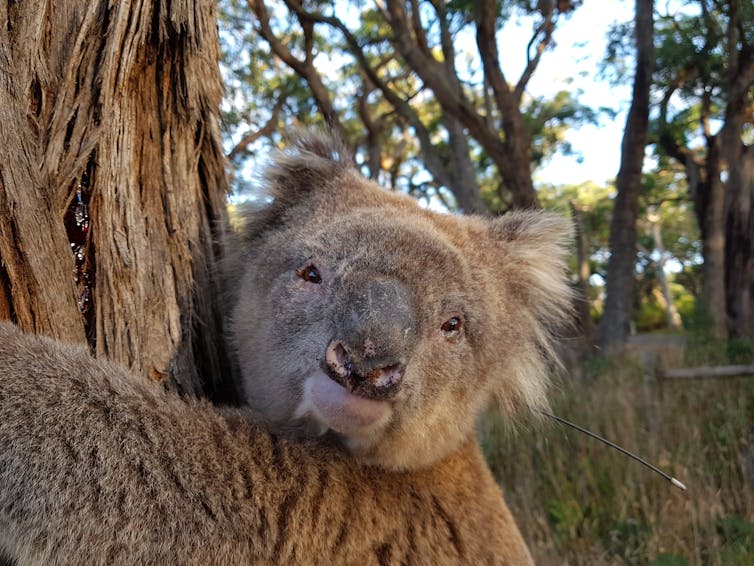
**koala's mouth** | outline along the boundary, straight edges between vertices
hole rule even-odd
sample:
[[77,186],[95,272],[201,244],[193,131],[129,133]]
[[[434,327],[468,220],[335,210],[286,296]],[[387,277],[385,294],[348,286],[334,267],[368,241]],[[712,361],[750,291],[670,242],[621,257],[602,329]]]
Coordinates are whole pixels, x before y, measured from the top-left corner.
[[367,398],[351,392],[321,371],[317,371],[306,378],[304,386],[304,394],[295,416],[300,417],[308,416],[316,421],[322,428],[331,430],[347,436],[360,436],[366,434],[373,434],[378,430],[385,426],[392,416],[392,406],[388,401]]

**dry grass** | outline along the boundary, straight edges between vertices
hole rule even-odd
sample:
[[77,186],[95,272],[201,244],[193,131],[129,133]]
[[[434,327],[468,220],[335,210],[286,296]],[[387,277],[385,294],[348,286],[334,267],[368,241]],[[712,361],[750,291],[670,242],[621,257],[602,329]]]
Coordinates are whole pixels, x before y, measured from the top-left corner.
[[[582,378],[565,380],[553,403],[555,413],[604,436],[642,456],[688,485],[687,493],[672,487],[666,480],[618,452],[577,432],[549,422],[514,432],[506,429],[500,418],[490,414],[483,424],[482,441],[494,472],[505,488],[507,499],[539,564],[651,564],[657,566],[754,564],[754,379],[689,381],[659,384],[643,377],[641,367],[631,359],[591,361],[584,369]],[[689,348],[697,358],[701,354],[699,348]]]

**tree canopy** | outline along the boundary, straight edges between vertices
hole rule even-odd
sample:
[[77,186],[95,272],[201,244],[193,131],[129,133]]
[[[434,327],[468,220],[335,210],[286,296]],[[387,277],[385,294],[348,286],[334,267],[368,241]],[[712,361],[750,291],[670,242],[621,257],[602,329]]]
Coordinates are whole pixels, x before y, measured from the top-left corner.
[[[515,207],[556,206],[569,213],[566,197],[574,189],[535,186],[533,172],[548,165],[554,154],[573,155],[568,133],[574,128],[615,117],[615,102],[595,108],[582,103],[582,89],[555,88],[549,95],[531,96],[527,87],[544,57],[569,57],[569,46],[556,44],[557,28],[581,6],[581,2],[457,2],[380,0],[373,2],[226,0],[220,3],[226,94],[223,115],[228,153],[236,172],[235,186],[239,195],[249,191],[248,172],[254,157],[283,142],[284,131],[299,125],[324,124],[340,132],[356,150],[357,161],[365,173],[390,188],[403,191],[450,210],[498,214]],[[633,81],[636,29],[653,28],[653,71],[649,79],[648,132],[647,142],[624,141],[623,151],[636,147],[638,168],[636,205],[627,205],[608,187],[600,225],[586,213],[589,241],[602,242],[600,249],[591,249],[589,263],[599,288],[607,277],[606,260],[627,246],[616,241],[611,253],[606,223],[617,213],[638,206],[636,217],[626,219],[627,233],[636,233],[636,256],[627,259],[618,281],[635,280],[627,288],[628,315],[641,312],[648,296],[661,312],[690,295],[710,317],[718,335],[750,333],[750,322],[741,311],[743,287],[737,272],[748,273],[746,222],[731,203],[750,197],[750,169],[752,77],[751,65],[753,8],[749,2],[704,0],[680,1],[652,7],[654,24],[617,21],[606,33],[607,47],[598,76],[616,85]],[[515,77],[510,71],[511,44],[524,35],[511,33],[512,26],[529,30],[517,51],[526,55]],[[601,312],[604,297],[589,290],[595,299],[593,313]],[[646,144],[651,161],[641,159]]]

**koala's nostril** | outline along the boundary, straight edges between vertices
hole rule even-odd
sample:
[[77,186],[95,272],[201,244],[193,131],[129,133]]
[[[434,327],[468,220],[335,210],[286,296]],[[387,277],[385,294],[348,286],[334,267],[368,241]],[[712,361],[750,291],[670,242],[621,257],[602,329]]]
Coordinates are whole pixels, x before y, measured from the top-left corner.
[[340,379],[336,381],[347,380],[354,372],[353,363],[344,346],[338,341],[331,342],[326,351],[325,359],[327,367]]
[[372,387],[380,389],[393,387],[401,381],[403,372],[402,367],[398,364],[394,364],[389,366],[378,368],[368,373],[367,380],[371,385]]

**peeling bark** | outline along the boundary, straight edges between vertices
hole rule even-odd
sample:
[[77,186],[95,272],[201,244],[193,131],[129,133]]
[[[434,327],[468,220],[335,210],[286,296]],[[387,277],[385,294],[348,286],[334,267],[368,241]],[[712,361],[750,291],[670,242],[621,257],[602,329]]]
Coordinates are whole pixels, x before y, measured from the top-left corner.
[[12,305],[7,274],[3,266],[2,258],[0,256],[0,320],[13,320],[14,318],[12,309]]
[[90,169],[88,208],[96,283],[93,289],[93,327],[89,340],[98,356],[106,356],[190,393],[230,391],[220,376],[229,377],[221,346],[222,326],[218,308],[219,283],[215,268],[224,236],[227,183],[220,143],[219,110],[222,88],[218,67],[219,51],[214,3],[188,0],[161,1],[50,0],[41,2],[4,4],[0,11],[0,57],[7,72],[0,74],[0,117],[7,133],[0,153],[0,255],[5,262],[15,315],[22,327],[73,340],[84,340],[85,321],[79,312],[80,297],[74,282],[75,263],[63,220],[83,175]]
[[16,321],[23,330],[41,332],[63,340],[80,341],[84,338],[83,322],[77,308],[76,293],[72,275],[73,261],[57,205],[56,188],[46,184],[44,168],[39,168],[45,152],[39,141],[46,132],[43,128],[50,99],[54,94],[47,84],[56,69],[45,61],[40,61],[41,42],[50,39],[45,30],[43,3],[30,13],[23,13],[25,6],[5,3],[0,6],[0,80],[0,121],[3,125],[3,141],[0,145],[0,255],[7,278],[5,286]]

